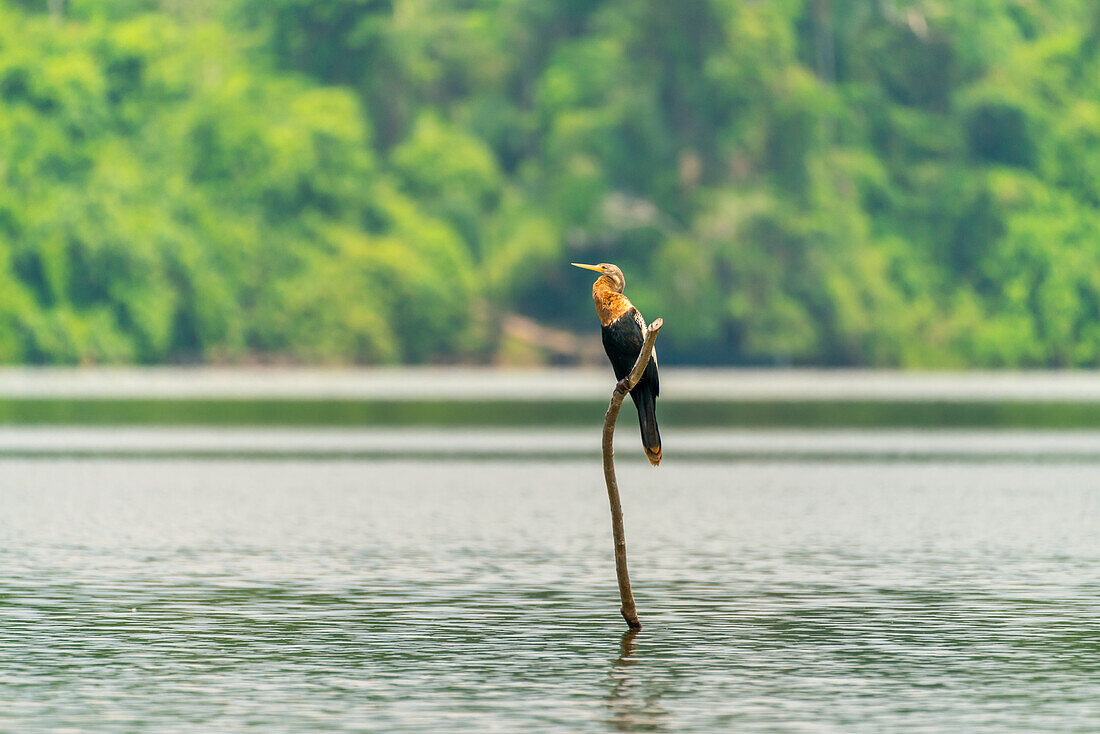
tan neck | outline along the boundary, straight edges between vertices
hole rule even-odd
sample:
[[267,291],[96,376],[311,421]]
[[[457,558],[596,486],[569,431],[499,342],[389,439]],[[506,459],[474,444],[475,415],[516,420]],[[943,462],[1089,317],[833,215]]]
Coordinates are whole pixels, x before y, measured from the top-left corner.
[[606,276],[602,276],[593,284],[592,295],[601,325],[606,326],[614,322],[633,307],[629,300],[616,289],[614,281]]

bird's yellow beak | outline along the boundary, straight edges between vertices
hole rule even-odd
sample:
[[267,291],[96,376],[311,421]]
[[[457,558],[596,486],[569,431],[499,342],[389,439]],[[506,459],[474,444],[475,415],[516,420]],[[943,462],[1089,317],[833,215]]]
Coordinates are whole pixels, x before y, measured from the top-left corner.
[[599,266],[579,263],[571,263],[573,266],[598,272],[603,272]]

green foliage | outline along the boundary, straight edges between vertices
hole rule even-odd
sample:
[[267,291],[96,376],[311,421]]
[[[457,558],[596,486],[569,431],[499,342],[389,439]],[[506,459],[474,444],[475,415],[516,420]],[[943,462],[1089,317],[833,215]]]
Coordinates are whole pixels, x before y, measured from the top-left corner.
[[258,71],[235,50],[233,40],[218,24],[181,25],[162,15],[140,15],[121,21],[64,24],[0,7],[0,203],[5,286],[0,315],[6,326],[0,356],[5,361],[113,362],[243,358],[250,355],[332,361],[420,360],[462,354],[471,320],[473,263],[447,225],[399,200],[376,163],[359,103],[349,92]]
[[126,362],[275,360],[382,363],[493,359],[507,349],[493,325],[514,312],[575,332],[594,330],[587,280],[568,261],[614,261],[626,271],[630,296],[646,315],[664,315],[663,360],[695,363],[944,366],[1100,366],[1100,12],[1087,0],[944,2],[940,0],[678,0],[590,0],[232,0],[226,3],[170,0],[0,0],[0,362]]

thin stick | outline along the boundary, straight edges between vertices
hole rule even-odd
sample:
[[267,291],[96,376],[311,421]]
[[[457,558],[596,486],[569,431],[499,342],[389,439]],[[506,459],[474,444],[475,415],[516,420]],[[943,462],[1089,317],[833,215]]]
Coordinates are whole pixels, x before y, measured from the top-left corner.
[[664,322],[659,317],[647,329],[645,339],[636,362],[628,376],[615,386],[605,418],[602,442],[603,465],[611,512],[617,578],[622,605],[621,610],[622,616],[632,630],[641,630],[627,569],[626,546],[621,506],[613,460],[614,449],[613,444],[615,426],[624,397],[637,383],[649,362],[657,335]]

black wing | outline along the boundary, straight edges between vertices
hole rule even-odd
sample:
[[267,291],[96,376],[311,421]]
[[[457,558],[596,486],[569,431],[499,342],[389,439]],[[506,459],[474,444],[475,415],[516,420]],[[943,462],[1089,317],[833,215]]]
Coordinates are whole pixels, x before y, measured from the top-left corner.
[[[631,308],[618,319],[607,326],[602,327],[602,334],[604,349],[612,365],[616,379],[621,380],[627,376],[637,360],[644,340],[643,323],[636,309]],[[647,383],[652,391],[654,397],[659,396],[659,382],[655,351],[638,383]]]

